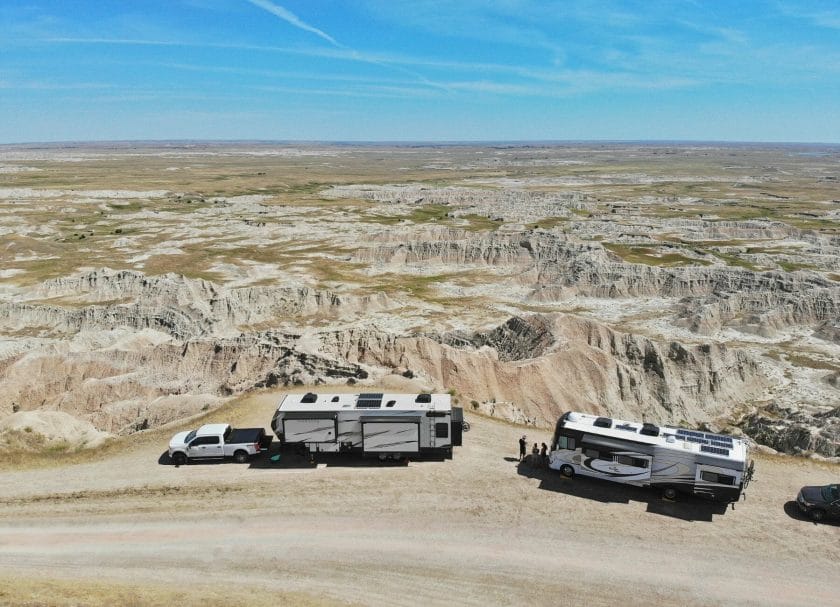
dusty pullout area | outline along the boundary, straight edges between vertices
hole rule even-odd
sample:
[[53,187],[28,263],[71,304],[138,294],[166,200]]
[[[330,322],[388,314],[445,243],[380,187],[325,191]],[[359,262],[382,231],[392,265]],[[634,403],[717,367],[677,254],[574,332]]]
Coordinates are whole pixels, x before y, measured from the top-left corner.
[[[203,604],[223,605],[234,595],[247,604],[360,605],[657,605],[835,605],[840,589],[840,525],[816,525],[798,516],[792,501],[801,485],[836,481],[838,466],[795,458],[761,456],[746,500],[727,510],[688,498],[666,503],[654,492],[581,479],[569,480],[516,461],[517,438],[526,431],[531,442],[549,440],[545,433],[470,414],[471,430],[451,461],[389,466],[327,460],[316,466],[289,456],[276,465],[261,459],[250,464],[194,464],[175,469],[162,455],[169,435],[184,425],[141,432],[111,445],[99,456],[28,460],[0,472],[0,566],[3,570],[0,603],[41,605],[162,605],[200,598]],[[280,394],[262,392],[191,422],[231,420],[240,425],[266,425]]]
[[385,146],[163,143],[0,147],[0,450],[65,453],[215,409],[235,396],[271,386],[369,384],[405,374],[416,389],[449,390],[468,409],[547,429],[568,409],[745,434],[772,450],[837,459],[840,446],[840,149],[835,146],[674,145]]

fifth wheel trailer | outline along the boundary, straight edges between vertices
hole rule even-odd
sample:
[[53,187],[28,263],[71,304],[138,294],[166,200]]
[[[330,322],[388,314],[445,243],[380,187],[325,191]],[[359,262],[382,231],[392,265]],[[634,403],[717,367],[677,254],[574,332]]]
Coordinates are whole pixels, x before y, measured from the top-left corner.
[[666,497],[673,498],[678,491],[722,502],[736,502],[752,477],[753,466],[749,459],[747,442],[742,439],[730,436],[674,427],[661,427],[648,423],[630,422],[575,412],[567,412],[558,420],[549,457],[549,467],[557,470],[569,477],[579,474],[631,485],[660,488]]
[[462,432],[469,427],[463,420],[462,408],[451,406],[451,396],[447,394],[397,394],[375,393],[343,394],[310,394],[288,394],[283,397],[272,420],[272,428],[282,445],[298,445],[313,453],[354,453],[382,458],[431,457],[452,458],[453,447],[462,445]]

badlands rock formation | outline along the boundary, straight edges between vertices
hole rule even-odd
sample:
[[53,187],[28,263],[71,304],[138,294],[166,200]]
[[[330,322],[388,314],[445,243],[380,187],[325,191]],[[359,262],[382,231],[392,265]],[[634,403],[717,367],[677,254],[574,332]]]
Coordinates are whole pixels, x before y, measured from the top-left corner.
[[44,412],[73,416],[79,436],[92,443],[91,433],[128,434],[211,409],[239,394],[262,387],[358,383],[361,388],[405,372],[412,389],[452,390],[462,407],[524,423],[551,426],[560,412],[575,408],[619,417],[733,430],[780,451],[838,457],[837,409],[840,403],[840,244],[835,151],[803,156],[782,149],[631,146],[593,146],[402,148],[252,145],[225,146],[3,149],[0,197],[0,435],[21,437],[17,422],[24,414],[33,433],[46,434],[49,423],[35,423]]

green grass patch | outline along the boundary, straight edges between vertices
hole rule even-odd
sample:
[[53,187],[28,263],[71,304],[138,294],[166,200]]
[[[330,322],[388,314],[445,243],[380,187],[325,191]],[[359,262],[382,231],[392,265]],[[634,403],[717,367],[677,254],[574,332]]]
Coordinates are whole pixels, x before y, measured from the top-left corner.
[[728,266],[739,267],[753,271],[761,271],[761,268],[738,256],[738,255],[726,253],[722,253],[717,251],[710,251],[711,254],[724,261]]
[[659,253],[653,248],[641,246],[632,246],[610,243],[604,243],[604,247],[620,257],[625,262],[630,263],[669,267],[679,267],[697,265],[710,265],[708,261],[702,260],[692,259],[677,253]]
[[539,229],[550,230],[560,225],[566,224],[571,220],[567,217],[547,217],[526,225],[527,229]]
[[785,261],[778,261],[777,263],[780,268],[788,272],[791,272],[799,270],[818,270],[819,268],[811,264],[793,262]]

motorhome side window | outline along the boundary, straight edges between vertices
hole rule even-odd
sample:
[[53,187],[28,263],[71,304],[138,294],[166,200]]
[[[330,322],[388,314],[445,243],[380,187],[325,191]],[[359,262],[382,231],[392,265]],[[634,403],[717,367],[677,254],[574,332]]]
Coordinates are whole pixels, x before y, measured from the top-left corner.
[[615,462],[620,464],[625,465],[631,466],[639,468],[648,468],[648,461],[644,459],[634,457],[625,455],[617,455],[614,459]]
[[594,459],[598,459],[599,458],[599,454],[598,450],[594,449],[585,449],[584,453],[586,457]]
[[449,424],[444,422],[440,422],[435,424],[435,434],[436,438],[448,438],[448,434]]
[[705,481],[714,483],[730,485],[734,485],[735,479],[733,476],[726,475],[708,471],[701,471],[701,479]]
[[557,442],[557,449],[564,449],[575,450],[575,439],[570,437],[563,436],[559,436]]

